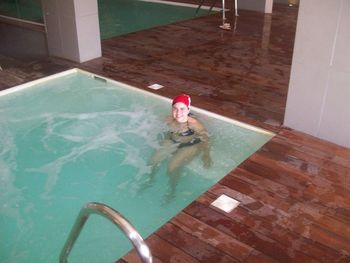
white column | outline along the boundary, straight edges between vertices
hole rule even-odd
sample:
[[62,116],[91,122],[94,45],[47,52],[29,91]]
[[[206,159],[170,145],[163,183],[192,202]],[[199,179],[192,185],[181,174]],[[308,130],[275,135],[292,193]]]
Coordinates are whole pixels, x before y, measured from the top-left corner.
[[301,0],[300,4],[293,58],[284,125],[350,148],[350,42],[350,0]]
[[99,24],[97,0],[42,0],[47,31],[47,36],[49,55],[63,58],[77,62],[84,62],[101,56],[101,45]]

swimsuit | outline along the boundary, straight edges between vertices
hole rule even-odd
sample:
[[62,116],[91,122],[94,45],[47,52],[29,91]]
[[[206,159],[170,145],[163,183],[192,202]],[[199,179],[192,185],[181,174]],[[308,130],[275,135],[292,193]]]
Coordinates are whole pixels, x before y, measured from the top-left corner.
[[189,129],[183,132],[181,132],[177,133],[181,136],[190,136],[195,134],[195,131],[193,129],[189,128]]
[[181,148],[194,145],[201,142],[201,139],[197,137],[198,138],[194,138],[190,141],[186,143],[180,143],[178,146],[178,148]]
[[178,148],[181,148],[194,145],[200,143],[201,141],[202,140],[198,137],[194,137],[189,141],[185,142],[181,142],[181,140],[176,140],[174,137],[175,137],[175,135],[181,139],[181,137],[186,137],[195,135],[195,131],[193,129],[189,128],[189,129],[183,132],[176,132],[178,133],[172,132],[170,133],[170,137],[173,142],[178,144]]

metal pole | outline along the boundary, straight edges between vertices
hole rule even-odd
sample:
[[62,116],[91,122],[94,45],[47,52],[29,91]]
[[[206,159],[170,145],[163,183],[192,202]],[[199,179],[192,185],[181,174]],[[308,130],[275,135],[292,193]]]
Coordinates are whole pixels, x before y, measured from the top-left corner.
[[235,16],[238,16],[238,5],[237,0],[235,0]]
[[142,238],[132,225],[120,214],[112,208],[106,205],[99,203],[91,202],[93,203],[89,203],[82,208],[78,216],[66,242],[61,252],[59,263],[67,263],[67,259],[70,252],[81,231],[87,220],[91,214],[97,214],[102,216],[108,219],[118,227],[128,238],[134,246],[141,259],[142,262],[147,263],[152,263],[153,259],[150,251],[148,247]]
[[225,30],[230,30],[231,28],[230,24],[228,23],[226,23],[225,8],[225,0],[222,0],[222,25],[218,26],[222,29]]
[[223,24],[224,24],[226,20],[225,13],[225,0],[222,0],[222,16]]

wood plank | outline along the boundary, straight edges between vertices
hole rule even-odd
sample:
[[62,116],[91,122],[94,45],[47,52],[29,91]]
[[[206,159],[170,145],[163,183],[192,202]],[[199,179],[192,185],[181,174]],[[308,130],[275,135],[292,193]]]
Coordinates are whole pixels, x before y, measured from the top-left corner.
[[204,222],[192,217],[185,213],[179,213],[172,221],[173,225],[174,224],[184,231],[191,234],[196,237],[202,241],[207,243],[221,250],[225,253],[241,261],[248,257],[248,255],[254,250],[249,246],[229,236],[221,231],[216,230],[213,226],[204,223]]
[[236,222],[225,216],[209,208],[204,206],[199,203],[195,202],[185,209],[185,212],[196,218],[196,219],[209,225],[229,235],[243,243],[248,245],[275,259],[282,262],[289,262],[291,258],[287,253],[286,247],[271,239],[256,232],[252,232],[248,227],[240,223]]
[[268,207],[268,205],[265,209],[263,204],[259,206],[259,210],[251,209],[244,205],[253,201],[252,198],[239,193],[237,195],[230,189],[214,187],[209,193],[207,193],[196,200],[201,203],[209,206],[211,202],[223,193],[224,193],[238,200],[243,200],[239,207],[230,213],[228,214],[214,207],[211,208],[229,217],[233,220],[248,227],[250,231],[263,235],[278,242],[288,248],[288,253],[289,253],[295,256],[295,250],[301,254],[303,253],[315,259],[320,258],[324,258],[331,262],[339,260],[344,254],[339,253],[334,249],[318,242],[318,240],[314,241],[305,236],[301,236],[292,229],[292,226],[297,225],[298,219],[299,217],[304,218],[301,216],[293,216],[293,214],[281,213],[277,213],[275,209]]
[[[343,244],[340,246],[348,247],[349,233],[349,229],[348,225],[341,222],[330,217],[321,215],[318,209],[311,206],[303,207],[303,204],[298,203],[290,209],[287,213],[270,206],[257,201],[248,196],[235,191],[229,188],[220,188],[219,186],[215,186],[210,190],[218,195],[224,193],[238,200],[242,201],[242,206],[254,214],[260,217],[267,218],[282,226],[286,226],[287,228],[302,234],[310,228],[322,229],[331,235],[332,235],[332,239],[337,239],[337,242]],[[322,243],[327,247],[328,243]],[[303,236],[307,237],[309,236],[305,235]]]
[[233,257],[226,254],[225,251],[218,249],[210,244],[206,243],[194,236],[192,232],[187,232],[183,230],[178,226],[172,223],[168,223],[162,227],[157,231],[157,235],[158,235],[163,239],[186,252],[188,254],[197,259],[202,263],[209,262],[207,263],[216,262],[229,262],[234,263],[239,261]]
[[247,263],[277,263],[278,261],[258,251],[254,250],[245,261]]
[[200,262],[191,256],[185,253],[180,249],[171,245],[170,243],[164,240],[158,236],[157,235],[153,235],[147,239],[147,244],[148,244],[153,255],[157,258],[162,262],[176,262],[191,263]]

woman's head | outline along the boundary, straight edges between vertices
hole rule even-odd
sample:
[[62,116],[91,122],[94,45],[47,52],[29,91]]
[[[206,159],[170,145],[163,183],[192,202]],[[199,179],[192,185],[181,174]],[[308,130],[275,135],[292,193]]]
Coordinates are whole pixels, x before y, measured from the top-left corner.
[[185,94],[181,94],[174,97],[172,103],[172,114],[174,119],[180,123],[187,122],[188,118],[188,115],[190,111],[191,100],[190,96],[189,96]]

